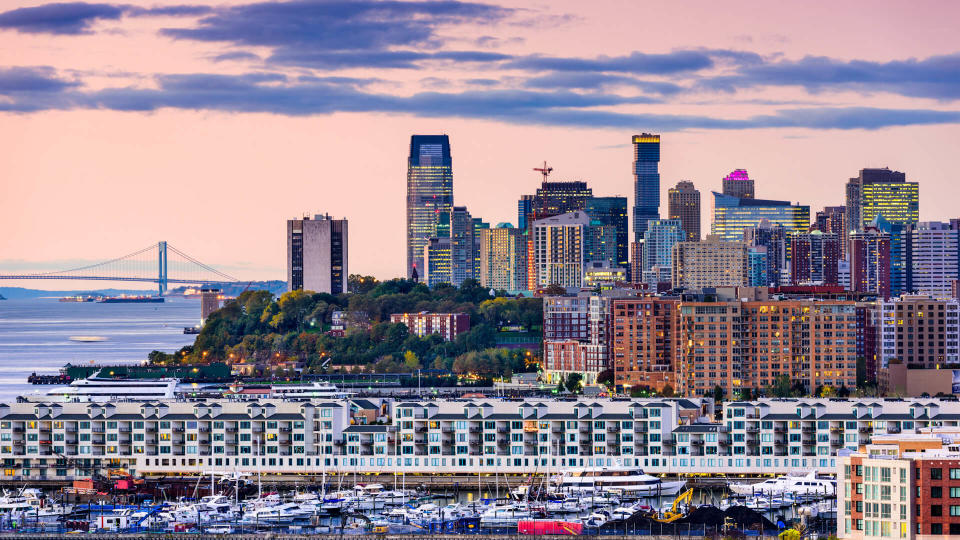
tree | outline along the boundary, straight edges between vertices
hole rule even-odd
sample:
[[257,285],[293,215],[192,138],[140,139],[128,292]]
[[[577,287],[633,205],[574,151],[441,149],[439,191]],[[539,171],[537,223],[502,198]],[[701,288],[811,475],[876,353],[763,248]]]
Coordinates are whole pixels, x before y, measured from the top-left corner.
[[556,389],[556,393],[561,394],[566,390],[565,381],[565,377],[561,374],[558,378],[558,385]]
[[674,388],[670,384],[666,384],[661,388],[660,392],[661,396],[666,397],[673,397],[675,393]]
[[842,398],[846,398],[850,396],[850,391],[843,383],[837,391],[837,396]]
[[822,386],[819,396],[823,398],[827,398],[836,397],[837,391],[833,387],[829,385]]
[[740,398],[741,400],[748,401],[752,399],[752,393],[751,388],[747,387],[748,388],[742,388],[740,392]]
[[791,390],[792,382],[788,375],[783,374],[776,377],[772,386],[768,391],[768,394],[780,398],[790,397],[792,392]]
[[569,392],[574,393],[578,393],[582,391],[582,375],[579,373],[570,373],[567,377],[566,384],[566,388]]
[[597,383],[606,385],[608,387],[612,388],[614,385],[614,373],[612,369],[607,369],[598,373],[597,378]]
[[414,371],[421,368],[420,362],[417,356],[413,351],[407,350],[404,354],[404,364],[410,371]]
[[713,391],[713,398],[716,404],[718,404],[722,402],[724,395],[724,389],[720,385],[716,385]]
[[348,277],[348,291],[357,294],[367,294],[379,285],[379,281],[375,277],[356,274],[350,274]]

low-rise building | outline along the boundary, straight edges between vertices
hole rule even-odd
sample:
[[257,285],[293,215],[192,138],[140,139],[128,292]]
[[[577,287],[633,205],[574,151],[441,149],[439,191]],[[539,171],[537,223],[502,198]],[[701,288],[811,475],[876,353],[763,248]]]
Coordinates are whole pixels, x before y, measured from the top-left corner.
[[421,312],[419,313],[400,313],[391,315],[391,323],[400,323],[406,325],[410,333],[422,337],[433,334],[440,334],[445,341],[453,341],[459,335],[470,330],[470,318],[468,313],[439,313]]

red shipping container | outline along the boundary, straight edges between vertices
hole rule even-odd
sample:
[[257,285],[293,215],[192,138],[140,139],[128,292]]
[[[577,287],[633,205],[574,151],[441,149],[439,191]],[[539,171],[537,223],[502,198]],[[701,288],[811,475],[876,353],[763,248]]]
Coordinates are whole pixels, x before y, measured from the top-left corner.
[[518,522],[518,534],[545,535],[577,535],[582,534],[582,523],[552,520],[522,520]]

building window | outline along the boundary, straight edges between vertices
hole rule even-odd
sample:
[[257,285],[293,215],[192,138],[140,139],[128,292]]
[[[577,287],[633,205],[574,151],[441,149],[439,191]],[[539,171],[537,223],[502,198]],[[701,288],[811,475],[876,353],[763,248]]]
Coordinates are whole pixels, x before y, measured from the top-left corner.
[[942,516],[942,506],[940,505],[931,505],[930,508],[930,515],[934,517],[937,517]]
[[933,480],[941,480],[942,478],[942,469],[940,468],[931,468],[930,471],[930,478]]

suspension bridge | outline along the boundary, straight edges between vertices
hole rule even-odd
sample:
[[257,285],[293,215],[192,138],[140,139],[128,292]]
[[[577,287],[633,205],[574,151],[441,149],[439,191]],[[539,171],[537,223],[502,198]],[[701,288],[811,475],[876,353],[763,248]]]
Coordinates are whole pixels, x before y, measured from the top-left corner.
[[25,274],[0,274],[0,280],[84,280],[126,282],[151,282],[157,284],[159,294],[163,295],[167,290],[169,284],[180,284],[203,285],[239,281],[233,277],[201,262],[163,240],[132,253],[106,261],[81,267],[43,273]]

